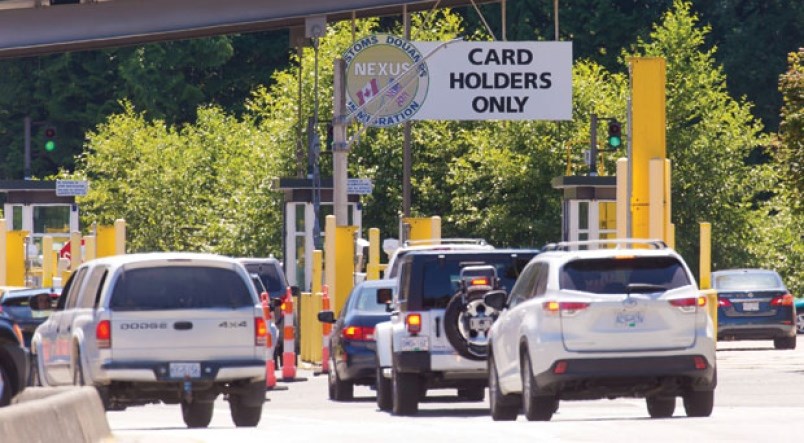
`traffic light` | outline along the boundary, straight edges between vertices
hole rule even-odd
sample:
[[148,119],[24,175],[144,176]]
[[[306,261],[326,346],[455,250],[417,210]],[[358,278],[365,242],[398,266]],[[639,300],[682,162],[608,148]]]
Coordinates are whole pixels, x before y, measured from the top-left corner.
[[622,131],[621,124],[615,119],[611,119],[608,124],[608,145],[611,149],[615,149],[619,148],[622,144]]
[[53,127],[46,127],[44,130],[45,143],[44,144],[45,151],[49,152],[53,152],[56,148],[56,144],[55,140],[56,134],[56,129]]

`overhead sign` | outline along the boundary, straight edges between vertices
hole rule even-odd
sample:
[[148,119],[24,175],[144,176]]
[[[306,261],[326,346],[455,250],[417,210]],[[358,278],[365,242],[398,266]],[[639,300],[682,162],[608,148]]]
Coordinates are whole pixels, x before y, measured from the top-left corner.
[[[413,118],[419,120],[572,120],[572,42],[490,42],[457,42],[439,50],[426,60],[430,86],[426,101]],[[424,55],[438,46],[440,42],[414,42]]]
[[385,127],[398,124],[413,117],[420,109],[428,93],[429,81],[424,55],[414,44],[402,38],[391,35],[380,34],[369,36],[356,41],[344,52],[343,57],[346,67],[346,106],[349,113],[355,113],[356,120],[371,126]]
[[88,194],[89,183],[85,180],[56,180],[56,196],[84,196]]
[[368,195],[372,193],[373,189],[373,184],[371,179],[357,179],[353,178],[347,180],[347,194],[364,195]]

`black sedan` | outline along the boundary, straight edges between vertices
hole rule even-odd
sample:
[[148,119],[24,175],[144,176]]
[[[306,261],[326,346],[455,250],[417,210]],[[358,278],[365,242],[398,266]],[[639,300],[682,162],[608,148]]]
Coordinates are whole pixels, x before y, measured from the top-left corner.
[[352,399],[354,385],[374,385],[376,366],[374,328],[376,324],[390,319],[390,314],[386,308],[386,304],[378,303],[378,291],[390,293],[395,286],[395,280],[372,280],[361,283],[354,287],[336,321],[333,311],[321,311],[318,316],[320,321],[334,324],[330,337],[329,350],[330,357],[329,380],[329,398],[336,401],[347,401]]
[[28,378],[29,368],[29,359],[27,351],[23,346],[22,341],[22,333],[20,329],[7,315],[0,313],[0,406],[5,406],[9,404],[12,398],[24,389]]
[[[19,325],[22,330],[25,347],[30,347],[31,339],[37,327],[45,321],[55,306],[62,289],[40,288],[11,288],[7,287],[0,289],[0,310],[12,320]],[[38,303],[37,309],[31,309],[31,303]]]

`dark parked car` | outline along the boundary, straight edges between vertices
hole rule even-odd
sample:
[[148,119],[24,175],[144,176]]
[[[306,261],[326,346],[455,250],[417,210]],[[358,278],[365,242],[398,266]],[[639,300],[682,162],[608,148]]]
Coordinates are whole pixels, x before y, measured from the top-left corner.
[[795,300],[796,318],[796,322],[797,332],[800,334],[804,334],[804,298],[798,298]]
[[0,313],[0,406],[5,406],[9,404],[12,398],[25,388],[29,371],[29,359],[27,350],[23,345],[22,330],[7,315]]
[[335,323],[330,336],[329,351],[330,355],[329,386],[329,398],[338,401],[347,401],[352,399],[354,385],[373,385],[375,381],[376,362],[375,351],[374,328],[376,324],[390,319],[390,312],[386,309],[388,305],[379,301],[379,297],[389,301],[396,283],[395,279],[365,281],[354,287],[342,309],[340,316],[336,319],[333,311],[321,311],[318,316],[320,322]]
[[[25,346],[29,348],[35,329],[46,320],[58,300],[62,289],[40,288],[4,288],[0,290],[0,311],[4,312],[10,318],[19,325],[22,330]],[[39,310],[31,310],[31,303],[38,303]]]
[[718,339],[727,340],[773,340],[776,349],[794,349],[796,345],[796,311],[793,297],[785,286],[780,276],[775,271],[759,269],[735,269],[712,272],[712,287],[718,291]]

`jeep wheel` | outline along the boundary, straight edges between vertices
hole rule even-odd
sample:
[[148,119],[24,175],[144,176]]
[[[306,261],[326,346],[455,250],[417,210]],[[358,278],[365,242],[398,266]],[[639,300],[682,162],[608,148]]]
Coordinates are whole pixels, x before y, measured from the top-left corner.
[[461,401],[472,402],[482,402],[485,398],[485,388],[474,388],[458,389],[458,396]]
[[512,421],[516,420],[520,409],[521,397],[513,394],[503,394],[500,389],[498,375],[492,355],[490,353],[488,362],[489,372],[489,396],[491,417],[495,421]]
[[418,411],[418,404],[420,397],[420,388],[421,382],[417,374],[400,373],[394,369],[392,380],[393,399],[392,406],[392,411],[394,415],[415,415]]
[[796,335],[791,337],[780,337],[774,339],[774,347],[777,349],[796,349]]
[[447,305],[444,315],[444,331],[449,342],[460,355],[470,360],[479,361],[486,360],[488,344],[488,329],[476,329],[472,324],[472,319],[495,319],[496,311],[484,303],[483,297],[487,291],[482,290],[471,292],[465,296],[466,304],[461,292],[454,295]]
[[671,418],[675,410],[676,402],[675,397],[668,397],[652,396],[646,398],[647,409],[651,418]]
[[383,376],[383,368],[378,366],[376,369],[376,388],[377,406],[382,411],[390,411],[393,405],[392,382],[391,380]]
[[4,363],[0,362],[0,406],[7,406],[10,402],[13,396],[13,390],[10,377],[7,369],[4,365]]
[[690,391],[683,395],[683,402],[687,417],[706,417],[710,416],[713,409],[714,399],[714,390],[707,390],[705,391]]
[[549,421],[558,407],[558,401],[554,396],[546,395],[539,390],[532,373],[532,366],[529,355],[525,352],[522,357],[521,372],[522,382],[523,388],[522,399],[524,414],[529,421]]
[[329,399],[331,400],[343,402],[344,401],[349,401],[353,399],[354,386],[352,382],[347,382],[340,379],[333,359],[330,363],[330,369],[328,372],[328,385]]
[[183,419],[188,428],[207,428],[213,415],[214,402],[203,402],[195,401],[188,403],[183,401],[181,405]]
[[262,413],[263,405],[259,404],[255,406],[245,404],[241,396],[230,396],[229,401],[231,417],[234,424],[238,427],[254,427],[258,425],[260,421]]

